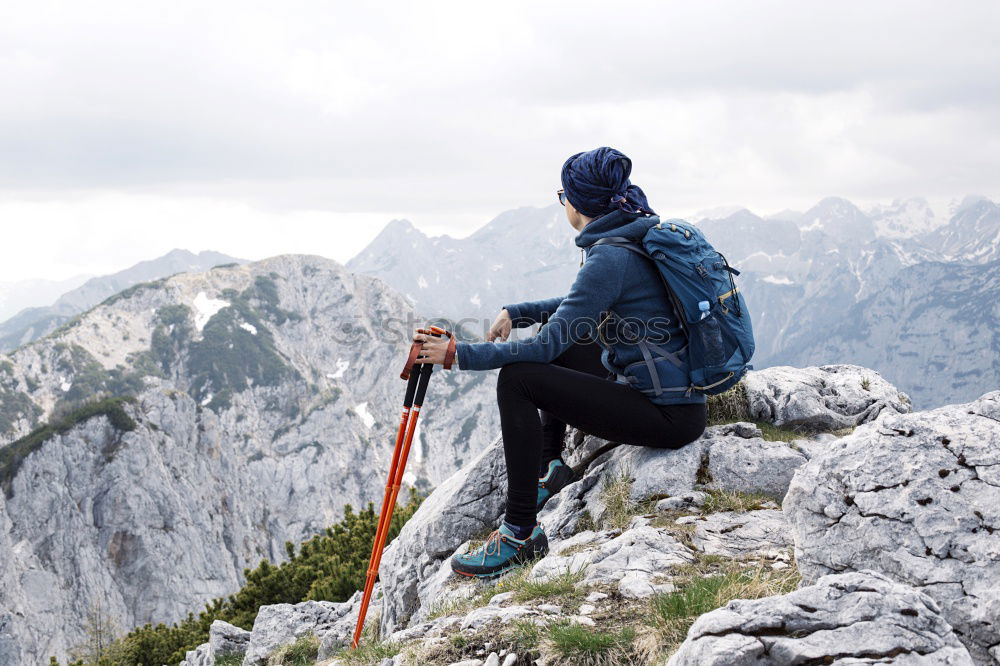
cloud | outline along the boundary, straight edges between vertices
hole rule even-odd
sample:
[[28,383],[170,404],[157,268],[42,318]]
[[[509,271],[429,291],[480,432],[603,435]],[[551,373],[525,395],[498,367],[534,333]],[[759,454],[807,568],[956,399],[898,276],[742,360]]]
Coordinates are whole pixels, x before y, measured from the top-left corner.
[[1000,112],[1000,6],[990,0],[957,2],[804,3],[762,2],[663,3],[511,2],[496,6],[477,3],[186,2],[8,3],[0,9],[0,195],[4,219],[25,200],[50,201],[50,224],[59,224],[65,201],[107,201],[106,194],[251,209],[271,218],[326,210],[332,216],[408,217],[462,235],[506,208],[550,204],[564,157],[600,145],[614,145],[632,156],[638,181],[658,207],[678,211],[739,202],[763,210],[807,205],[828,194],[874,200],[913,195],[948,197],[974,191],[997,196]]

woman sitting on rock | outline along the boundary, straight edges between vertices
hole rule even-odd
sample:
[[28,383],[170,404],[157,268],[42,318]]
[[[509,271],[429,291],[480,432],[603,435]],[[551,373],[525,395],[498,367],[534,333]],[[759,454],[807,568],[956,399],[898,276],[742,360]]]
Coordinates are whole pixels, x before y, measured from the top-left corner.
[[[570,225],[577,231],[576,245],[589,251],[567,296],[504,306],[490,329],[487,342],[456,344],[455,367],[464,370],[500,369],[497,392],[508,480],[505,520],[478,550],[452,557],[452,570],[466,576],[491,577],[548,552],[547,538],[536,517],[546,500],[573,480],[573,472],[561,458],[566,423],[597,437],[621,443],[676,449],[698,438],[705,430],[707,413],[705,395],[684,390],[689,384],[686,370],[666,362],[655,364],[662,392],[656,397],[627,383],[646,366],[637,339],[643,339],[683,358],[687,341],[656,269],[649,260],[625,248],[607,244],[589,246],[607,235],[640,239],[658,221],[641,188],[630,183],[631,160],[616,149],[603,147],[570,156],[562,166],[560,196]],[[443,363],[448,341],[417,332],[413,339],[424,343],[417,362]],[[542,323],[537,335],[523,340],[507,341],[511,329]],[[608,323],[613,311],[614,335]]]

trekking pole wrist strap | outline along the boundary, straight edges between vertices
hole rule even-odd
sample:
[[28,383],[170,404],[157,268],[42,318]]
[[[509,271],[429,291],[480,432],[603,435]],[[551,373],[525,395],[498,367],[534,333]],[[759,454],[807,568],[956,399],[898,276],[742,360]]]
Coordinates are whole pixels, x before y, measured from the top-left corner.
[[451,332],[447,332],[450,339],[445,355],[443,366],[444,369],[450,369],[454,360],[456,352],[457,342],[456,337]]

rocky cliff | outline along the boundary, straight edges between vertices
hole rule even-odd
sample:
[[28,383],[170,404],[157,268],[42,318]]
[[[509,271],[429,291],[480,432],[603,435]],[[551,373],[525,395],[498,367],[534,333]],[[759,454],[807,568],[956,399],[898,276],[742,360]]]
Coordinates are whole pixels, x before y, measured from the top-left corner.
[[382,561],[378,612],[358,653],[343,651],[356,617],[358,601],[264,607],[251,633],[213,626],[213,642],[189,653],[188,666],[215,664],[217,656],[258,665],[295,643],[318,663],[447,664],[486,666],[525,664],[813,665],[905,664],[980,665],[1000,663],[1000,495],[1000,390],[974,401],[911,413],[908,398],[870,369],[843,365],[802,368],[779,367],[751,373],[730,409],[736,422],[710,426],[701,438],[679,450],[636,448],[569,432],[566,458],[581,477],[550,500],[539,517],[552,547],[548,556],[493,581],[472,581],[451,575],[448,559],[484,537],[500,518],[505,481],[500,439],[434,491],[387,550]]
[[[422,325],[405,299],[378,279],[352,274],[335,262],[317,257],[288,255],[140,284],[84,313],[73,323],[0,359],[0,509],[0,664],[42,663],[80,641],[84,615],[97,607],[122,630],[148,622],[171,622],[201,608],[206,601],[238,590],[245,567],[285,558],[285,541],[298,543],[340,518],[345,503],[358,506],[382,495],[405,383],[397,378],[413,326]],[[406,482],[423,487],[436,485],[484,448],[498,426],[492,386],[496,374],[439,371],[432,380]],[[94,396],[135,396],[109,412],[87,408]]]

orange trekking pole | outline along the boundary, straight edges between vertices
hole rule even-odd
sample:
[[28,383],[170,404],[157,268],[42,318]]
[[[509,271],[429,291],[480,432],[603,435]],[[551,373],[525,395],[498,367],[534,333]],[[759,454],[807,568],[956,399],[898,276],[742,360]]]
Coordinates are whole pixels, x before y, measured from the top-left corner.
[[[420,411],[433,367],[432,363],[421,363],[419,370],[413,371],[413,367],[422,346],[421,342],[413,342],[407,360],[400,377],[408,381],[404,398],[401,420],[398,428],[388,478],[383,497],[379,521],[374,539],[358,618],[352,641],[352,649],[356,649],[359,643],[390,525]],[[421,333],[428,333],[435,336],[446,335],[451,339],[443,367],[449,370],[454,356],[456,339],[450,332],[432,325],[429,330],[417,329]]]

